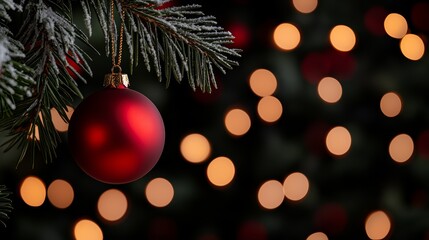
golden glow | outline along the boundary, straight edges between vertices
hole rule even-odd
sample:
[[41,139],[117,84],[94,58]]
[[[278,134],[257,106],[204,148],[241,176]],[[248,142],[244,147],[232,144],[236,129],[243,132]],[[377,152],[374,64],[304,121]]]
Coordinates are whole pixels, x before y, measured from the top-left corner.
[[331,43],[334,48],[338,50],[343,52],[347,52],[353,49],[356,43],[356,37],[354,32],[350,27],[343,25],[337,25],[331,30],[329,38]]
[[306,240],[329,240],[326,234],[322,232],[316,232],[314,233],[309,236],[308,236]]
[[283,23],[279,25],[278,25],[274,31],[273,38],[275,43],[280,49],[287,50],[291,50],[296,48],[300,42],[300,33],[297,27],[292,24],[288,23]]
[[306,176],[298,171],[287,176],[284,181],[283,186],[283,190],[286,197],[290,200],[294,201],[298,201],[302,199],[307,195],[309,188],[309,182]]
[[407,58],[411,60],[418,60],[422,58],[424,54],[425,50],[425,46],[423,41],[418,35],[412,34],[406,34],[401,40],[400,44],[400,48],[403,55]]
[[384,21],[384,28],[385,30],[388,35],[394,38],[400,39],[405,36],[408,30],[408,27],[406,19],[401,15],[397,13],[392,13],[387,16],[386,17]]
[[257,69],[250,75],[249,82],[252,91],[257,95],[261,97],[272,95],[275,91],[277,87],[277,80],[274,74],[270,71],[266,69]]
[[375,211],[368,216],[365,222],[365,229],[367,236],[371,239],[376,240],[383,239],[387,236],[390,231],[391,227],[391,223],[389,218],[387,214],[385,212],[381,211]]
[[318,4],[318,0],[293,0],[293,5],[296,9],[298,11],[302,13],[309,13],[313,12],[316,8]]
[[82,219],[75,224],[74,229],[74,234],[75,240],[101,240],[103,239],[103,235],[102,231],[98,225],[94,222],[90,220],[86,219]]
[[174,196],[174,189],[171,183],[167,180],[163,178],[155,178],[148,183],[146,189],[146,196],[150,204],[151,204],[156,207],[164,207],[168,205],[172,200]]
[[233,179],[235,175],[235,167],[233,163],[229,158],[225,157],[219,157],[211,161],[207,168],[207,176],[209,180],[213,185],[218,186],[225,186],[229,184]]
[[47,192],[48,199],[51,203],[53,205],[58,208],[63,209],[69,207],[72,203],[74,199],[74,191],[71,185],[66,181],[61,179],[57,179],[52,182],[49,186]]
[[251,121],[249,116],[244,110],[236,108],[231,110],[226,114],[224,122],[227,130],[230,134],[237,136],[241,136],[247,133],[251,126]]
[[337,126],[330,130],[326,138],[326,145],[329,151],[333,154],[338,156],[343,155],[350,149],[352,140],[351,136],[349,132],[346,128],[341,126]]
[[257,110],[258,114],[263,121],[271,123],[276,121],[281,117],[283,110],[283,108],[281,102],[275,97],[271,96],[267,96],[262,98],[261,98],[259,102],[258,101]]
[[[68,123],[63,120],[56,109],[55,108],[51,108],[51,115],[54,126],[57,131],[62,132],[66,132],[68,129]],[[70,119],[74,111],[73,107],[67,106],[67,110],[66,113],[69,119]]]
[[115,189],[109,189],[100,195],[98,200],[97,207],[98,212],[102,218],[108,221],[116,221],[120,220],[124,216],[127,211],[128,207],[128,202],[126,197],[124,193],[119,190]]
[[384,95],[383,96],[380,102],[380,108],[383,114],[388,117],[394,117],[398,115],[401,111],[402,107],[402,102],[400,98],[397,94],[393,92],[389,92]]
[[181,155],[188,161],[192,163],[200,163],[206,160],[209,156],[211,152],[211,147],[210,143],[207,139],[207,138],[202,135],[197,133],[187,135],[181,142],[180,147]]
[[259,189],[258,194],[258,199],[259,203],[263,208],[270,209],[274,209],[280,206],[284,200],[283,186],[279,181],[275,180],[269,180],[264,183],[263,183]]
[[44,202],[46,197],[46,189],[45,185],[42,181],[42,180],[37,177],[32,176],[28,176],[30,177],[25,178],[21,184],[20,189],[20,193],[21,197],[26,204],[33,207],[37,207],[41,206]]
[[392,159],[397,162],[400,163],[408,161],[411,157],[413,153],[414,149],[414,144],[412,139],[409,135],[405,134],[400,134],[395,137],[394,137],[390,143],[389,148],[389,153]]
[[321,99],[326,102],[329,103],[335,103],[339,101],[342,95],[342,87],[339,81],[334,78],[330,77],[325,77],[319,82],[318,87],[318,93]]

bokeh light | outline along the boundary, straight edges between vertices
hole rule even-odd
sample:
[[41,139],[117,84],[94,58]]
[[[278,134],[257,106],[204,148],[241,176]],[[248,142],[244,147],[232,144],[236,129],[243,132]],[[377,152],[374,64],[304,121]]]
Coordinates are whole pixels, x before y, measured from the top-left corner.
[[389,234],[391,227],[391,223],[388,215],[383,211],[375,211],[368,215],[365,222],[365,230],[367,235],[370,239],[377,240],[383,239]]
[[292,3],[296,10],[302,13],[309,13],[313,12],[316,8],[318,4],[318,0],[293,0]]
[[97,208],[98,212],[102,218],[108,221],[117,221],[124,217],[125,213],[127,212],[128,206],[128,202],[126,197],[124,193],[117,189],[109,189],[102,193],[98,199]]
[[77,222],[74,227],[74,234],[75,240],[102,240],[103,238],[103,233],[100,227],[94,222],[90,220],[86,219],[82,219]]
[[377,36],[383,36],[385,33],[384,25],[384,21],[386,17],[388,14],[387,10],[384,7],[380,6],[372,6],[365,14],[365,20],[364,18],[365,27],[373,34]]
[[299,172],[294,172],[287,176],[284,181],[283,186],[283,190],[285,195],[287,199],[294,201],[298,201],[304,198],[307,194],[309,190],[309,182],[306,176],[303,174]]
[[319,95],[322,100],[328,103],[335,103],[339,101],[342,95],[342,87],[339,81],[334,78],[330,77],[324,77],[319,83],[317,88],[318,92]]
[[392,139],[389,146],[389,153],[391,157],[395,162],[402,163],[408,161],[411,157],[414,151],[414,144],[413,140],[409,135],[405,134],[399,134]]
[[298,28],[294,25],[290,23],[282,23],[275,28],[273,35],[274,42],[280,49],[285,50],[292,50],[296,48],[300,42],[301,37]]
[[263,224],[257,221],[253,220],[247,220],[246,222],[242,223],[238,230],[237,236],[236,240],[268,240],[268,236],[267,229]]
[[192,163],[200,163],[206,160],[209,156],[211,152],[211,147],[210,143],[206,137],[200,134],[196,133],[192,133],[183,138],[180,144],[180,150],[183,157],[188,161]]
[[258,199],[259,203],[263,208],[268,209],[274,209],[280,206],[284,200],[283,185],[279,181],[275,180],[268,180],[261,185],[258,192]]
[[408,59],[416,61],[422,58],[425,52],[425,46],[423,41],[418,35],[412,34],[407,34],[401,39],[400,44],[400,48],[403,55]]
[[218,157],[211,161],[207,168],[207,176],[209,180],[213,185],[218,186],[225,186],[229,184],[233,179],[235,175],[235,168],[234,164],[229,158],[223,156],[219,157]]
[[243,110],[238,108],[234,108],[234,109],[229,110],[226,115],[224,120],[225,126],[228,132],[233,135],[236,136],[241,136],[247,133],[249,130],[251,126],[251,121],[249,115]]
[[69,207],[72,203],[74,199],[74,191],[71,185],[71,184],[64,180],[60,179],[55,179],[49,186],[47,192],[48,199],[51,203],[53,205],[58,208],[63,209]]
[[331,43],[334,48],[340,51],[345,52],[351,51],[354,47],[356,43],[356,37],[354,31],[349,27],[345,25],[337,25],[331,30],[329,38]]
[[307,237],[306,240],[328,240],[328,238],[326,234],[322,232],[316,232],[312,234]]
[[[51,115],[54,126],[57,131],[62,132],[66,132],[68,129],[68,123],[63,120],[58,112],[55,108],[51,108]],[[67,106],[66,114],[68,117],[68,119],[70,119],[74,111],[74,108]]]
[[394,117],[398,115],[401,112],[402,108],[402,103],[401,99],[398,94],[397,94],[393,92],[389,92],[385,94],[384,94],[380,102],[380,108],[383,114],[388,117]]
[[26,204],[33,207],[37,207],[41,206],[44,202],[46,197],[46,189],[45,185],[41,179],[37,177],[33,176],[27,176],[22,182],[20,188],[20,193],[21,197]]
[[413,26],[417,29],[421,31],[429,31],[429,2],[419,1],[421,2],[416,3],[412,6],[411,13],[411,19]]
[[148,183],[146,187],[146,191],[145,191],[147,199],[151,205],[155,206],[156,207],[165,207],[170,204],[173,199],[174,195],[174,190],[173,186],[167,179],[163,178],[155,178]]
[[275,91],[277,87],[277,80],[274,74],[270,71],[266,69],[258,69],[254,71],[253,71],[249,78],[249,84],[252,91],[257,95],[261,97],[272,95]]
[[351,136],[349,132],[345,127],[341,126],[337,126],[337,127],[332,128],[328,133],[326,137],[326,145],[329,151],[330,152],[335,155],[339,156],[343,155],[348,152],[351,146],[352,140]]
[[389,13],[391,14],[387,15],[384,21],[384,28],[386,32],[390,37],[400,39],[405,36],[408,30],[408,25],[406,19],[401,15],[397,13]]
[[257,111],[260,118],[264,121],[269,123],[276,122],[281,117],[283,110],[283,108],[281,103],[276,97],[272,96],[268,96],[261,98],[257,106]]

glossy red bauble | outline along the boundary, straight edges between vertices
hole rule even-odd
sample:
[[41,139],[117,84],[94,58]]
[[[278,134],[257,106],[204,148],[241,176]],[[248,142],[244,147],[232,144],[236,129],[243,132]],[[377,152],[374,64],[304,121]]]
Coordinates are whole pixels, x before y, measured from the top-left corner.
[[157,163],[162,153],[165,139],[165,131],[162,118],[158,110],[152,102],[139,92],[123,87],[118,88],[108,87],[94,93],[85,99],[75,110],[70,120],[68,135],[68,139],[71,152],[76,162],[82,170],[95,179],[105,183],[120,184],[132,182],[146,175]]

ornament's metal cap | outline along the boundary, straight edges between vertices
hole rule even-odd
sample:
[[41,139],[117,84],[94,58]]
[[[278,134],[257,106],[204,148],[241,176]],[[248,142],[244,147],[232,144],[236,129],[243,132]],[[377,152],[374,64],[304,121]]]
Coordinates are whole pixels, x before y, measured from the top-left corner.
[[112,73],[110,74],[106,74],[104,78],[104,82],[103,86],[106,87],[112,87],[117,88],[121,86],[129,87],[129,79],[127,74],[117,73]]

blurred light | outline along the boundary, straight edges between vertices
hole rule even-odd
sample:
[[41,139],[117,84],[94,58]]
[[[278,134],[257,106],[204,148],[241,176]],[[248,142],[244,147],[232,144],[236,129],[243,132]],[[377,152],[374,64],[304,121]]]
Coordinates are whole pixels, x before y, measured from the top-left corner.
[[210,182],[216,186],[224,186],[229,184],[233,179],[235,175],[235,167],[233,163],[229,158],[225,157],[218,157],[211,161],[207,168],[207,176]]
[[286,197],[290,200],[294,201],[298,201],[304,198],[307,194],[309,190],[309,182],[306,176],[303,174],[299,172],[294,172],[296,173],[292,173],[285,178],[283,185],[283,190]]
[[409,135],[405,134],[399,134],[392,139],[389,146],[389,153],[392,159],[398,163],[402,163],[408,161],[411,157],[413,153],[414,149],[414,144],[412,139]]
[[316,232],[314,233],[309,236],[308,236],[306,240],[329,240],[326,234],[322,232]]
[[341,126],[337,126],[337,127],[332,128],[327,135],[326,140],[326,145],[329,151],[333,154],[338,156],[343,155],[350,149],[352,140],[351,136],[349,132],[346,128]]
[[26,204],[33,207],[37,207],[41,206],[44,202],[46,197],[46,189],[45,185],[41,179],[37,177],[33,176],[29,176],[25,178],[21,184],[20,189],[20,193],[21,197]]
[[376,211],[372,213],[366,218],[365,225],[365,230],[367,235],[370,239],[377,240],[384,239],[389,233],[391,228],[391,224],[390,220],[388,216],[385,212],[381,211]]
[[282,104],[281,103],[276,97],[272,96],[267,96],[262,98],[261,98],[259,102],[258,101],[257,110],[258,114],[263,121],[270,123],[275,122],[281,117],[283,110]]
[[351,28],[347,26],[343,25],[337,25],[331,30],[329,38],[331,43],[334,48],[338,50],[343,52],[347,52],[353,49],[356,43],[356,38],[355,34]]
[[388,15],[387,16],[384,21],[384,28],[387,34],[391,37],[395,38],[400,39],[405,36],[408,30],[408,25],[406,19],[401,15],[397,13],[392,13]]
[[263,183],[259,189],[258,194],[258,199],[259,203],[263,208],[270,209],[274,209],[280,206],[284,200],[283,185],[279,181],[275,180],[269,180],[264,183]]
[[226,27],[231,33],[234,37],[233,42],[231,45],[232,47],[237,48],[243,49],[249,46],[250,42],[250,32],[249,28],[246,24],[239,22],[233,22]]
[[274,31],[273,38],[275,43],[280,49],[287,50],[291,50],[296,48],[300,42],[300,33],[297,27],[292,24],[288,23],[282,23],[276,27]]
[[411,10],[411,20],[415,28],[421,31],[429,31],[429,3],[427,2],[422,2],[424,1],[414,4]]
[[293,5],[296,9],[298,11],[302,13],[309,13],[313,12],[316,8],[318,4],[318,0],[293,0]]
[[72,203],[74,199],[74,191],[71,185],[66,181],[61,179],[57,179],[52,182],[49,186],[47,192],[48,199],[51,203],[53,205],[58,208],[63,209],[69,207]]
[[207,139],[207,138],[202,135],[197,133],[193,133],[188,135],[184,137],[180,144],[180,150],[183,157],[188,161],[192,163],[200,163],[206,160],[209,156],[211,152],[211,147],[210,143]]
[[249,84],[252,91],[257,95],[261,97],[272,95],[275,91],[277,87],[277,80],[274,74],[270,71],[266,69],[257,69],[250,75],[249,80]]
[[373,34],[377,36],[383,36],[385,33],[384,25],[384,21],[388,13],[386,9],[380,6],[374,6],[369,9],[365,14],[364,19],[365,27]]
[[326,102],[329,103],[335,103],[339,101],[342,95],[342,87],[338,80],[334,78],[330,77],[325,77],[319,82],[318,87],[318,93],[321,99]]
[[429,143],[429,130],[425,130],[421,132],[418,137],[416,147],[420,155],[426,158],[429,158],[429,147],[428,149]]
[[74,229],[74,234],[75,240],[101,240],[103,239],[103,235],[102,231],[98,225],[94,222],[90,220],[86,219],[82,219],[75,224]]
[[389,92],[384,95],[383,96],[380,102],[380,108],[383,114],[388,117],[394,117],[398,115],[401,112],[402,108],[402,103],[400,98],[399,95],[393,92]]
[[174,196],[174,189],[171,183],[167,180],[163,178],[155,178],[148,183],[146,187],[146,196],[149,203],[156,207],[164,207],[168,205],[172,200]]
[[[57,131],[62,132],[66,132],[68,129],[68,123],[63,120],[58,112],[55,108],[51,108],[51,115],[54,126]],[[70,119],[74,111],[73,107],[67,106],[66,114],[68,117],[68,119]]]
[[251,121],[249,116],[245,111],[241,109],[236,108],[227,112],[224,122],[226,128],[229,133],[235,136],[241,136],[247,133],[249,130],[251,126]]
[[[160,216],[158,215],[163,215],[158,213],[157,217],[150,217],[151,220],[150,225],[144,228],[147,229],[148,233],[148,238],[147,238],[142,237],[137,239],[141,240],[176,240],[180,239],[178,236],[178,227],[176,222],[175,219],[167,217]],[[146,223],[145,226],[147,225]]]
[[340,235],[345,229],[347,225],[348,220],[347,213],[343,206],[336,203],[327,203],[318,208],[316,212],[314,217],[315,224],[314,222],[316,228],[328,235]]
[[400,44],[400,48],[403,55],[407,58],[411,60],[418,60],[422,58],[424,54],[425,50],[425,46],[423,41],[418,35],[412,34],[407,34],[401,39]]
[[117,189],[109,189],[100,195],[97,205],[98,212],[102,218],[108,221],[117,221],[121,219],[125,214],[128,208],[128,202],[126,197],[124,193]]
[[248,220],[241,225],[238,231],[237,238],[237,240],[267,240],[268,238],[267,230],[265,226],[259,222],[252,220]]

